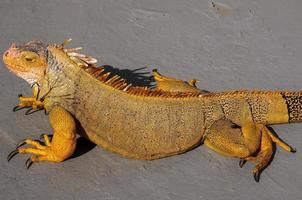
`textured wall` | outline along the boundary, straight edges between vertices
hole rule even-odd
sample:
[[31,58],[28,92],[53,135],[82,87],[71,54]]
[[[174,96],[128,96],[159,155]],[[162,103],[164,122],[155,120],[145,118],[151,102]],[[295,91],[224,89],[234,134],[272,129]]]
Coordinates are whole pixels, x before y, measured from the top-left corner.
[[[11,42],[22,42],[34,39],[58,43],[69,37],[74,38],[74,46],[79,45],[83,46],[86,52],[99,59],[102,64],[109,64],[122,70],[117,72],[131,76],[134,81],[144,84],[152,68],[157,67],[161,73],[185,79],[196,78],[200,80],[199,88],[215,91],[244,88],[283,89],[300,89],[302,85],[301,75],[302,29],[302,0],[265,0],[221,0],[213,4],[209,1],[191,0],[184,1],[178,0],[92,0],[88,1],[80,0],[49,1],[29,0],[25,1],[9,0],[0,0],[0,51],[3,52]],[[302,142],[301,133],[302,125],[297,124],[274,126],[275,131],[286,141],[298,149],[297,154],[289,154],[278,148],[273,163],[262,173],[261,182],[256,185],[251,175],[252,164],[247,164],[243,169],[239,168],[237,159],[224,158],[202,146],[182,155],[154,161],[139,161],[126,159],[97,147],[82,145],[82,155],[60,164],[35,164],[27,171],[24,165],[27,156],[18,156],[7,164],[6,157],[18,141],[27,137],[37,138],[40,134],[51,131],[43,112],[24,117],[24,112],[13,113],[12,108],[17,102],[17,93],[29,94],[30,90],[27,84],[0,67],[0,189],[0,199],[103,199],[112,200],[135,199],[283,199],[301,199],[302,171]],[[138,69],[134,75],[130,70]]]

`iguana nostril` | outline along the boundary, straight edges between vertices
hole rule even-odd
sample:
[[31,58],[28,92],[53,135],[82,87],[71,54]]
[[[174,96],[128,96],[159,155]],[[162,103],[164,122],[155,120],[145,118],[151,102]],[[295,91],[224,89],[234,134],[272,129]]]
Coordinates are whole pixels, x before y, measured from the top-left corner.
[[5,58],[7,55],[8,57],[9,51],[6,51],[4,54]]

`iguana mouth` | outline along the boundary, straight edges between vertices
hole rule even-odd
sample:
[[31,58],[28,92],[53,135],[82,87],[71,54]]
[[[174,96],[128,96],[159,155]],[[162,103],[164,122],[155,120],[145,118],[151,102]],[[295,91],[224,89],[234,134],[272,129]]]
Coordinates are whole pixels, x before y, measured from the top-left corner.
[[23,67],[14,63],[15,59],[19,59],[17,58],[19,57],[21,52],[17,49],[15,44],[12,44],[12,45],[8,50],[4,52],[3,56],[3,60],[6,66],[9,70],[10,71],[14,73],[22,72],[26,71],[22,68]]

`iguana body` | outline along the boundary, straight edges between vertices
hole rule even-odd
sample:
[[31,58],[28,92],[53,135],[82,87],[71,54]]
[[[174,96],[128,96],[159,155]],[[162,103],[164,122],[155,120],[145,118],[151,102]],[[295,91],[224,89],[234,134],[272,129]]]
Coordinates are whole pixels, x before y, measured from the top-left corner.
[[4,61],[13,72],[29,81],[28,75],[18,73],[21,65],[32,66],[24,70],[28,74],[44,69],[42,75],[35,79],[39,86],[37,100],[31,103],[37,107],[43,107],[50,115],[50,122],[54,130],[54,138],[52,142],[45,136],[47,148],[28,140],[21,142],[34,145],[37,149],[25,148],[19,148],[10,154],[9,159],[16,153],[32,153],[36,155],[30,158],[30,162],[37,162],[42,160],[55,161],[61,161],[69,157],[74,151],[76,130],[73,118],[75,118],[82,131],[78,131],[90,140],[106,149],[128,157],[139,159],[155,159],[185,152],[204,142],[209,147],[221,154],[255,162],[254,174],[257,181],[259,180],[259,173],[268,163],[273,152],[272,140],[288,151],[294,151],[291,147],[279,140],[265,126],[271,124],[297,122],[302,120],[302,94],[298,92],[284,92],[242,91],[215,93],[206,93],[200,90],[182,89],[178,91],[167,91],[131,86],[118,76],[109,77],[102,69],[91,66],[87,60],[77,54],[68,53],[63,45],[37,45],[44,51],[35,53],[39,56],[34,60],[40,61],[40,57],[48,62],[46,66],[40,67],[31,63],[23,64],[22,55],[34,51],[25,45],[19,47],[13,46],[4,54]]

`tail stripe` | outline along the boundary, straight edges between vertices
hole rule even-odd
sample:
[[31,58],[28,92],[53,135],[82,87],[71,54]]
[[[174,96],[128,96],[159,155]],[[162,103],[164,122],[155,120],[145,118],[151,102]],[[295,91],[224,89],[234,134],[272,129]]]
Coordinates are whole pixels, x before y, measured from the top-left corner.
[[290,124],[291,122],[295,122],[302,121],[302,96],[300,95],[288,95],[285,93],[283,93],[282,96],[285,100],[287,106],[289,119]]

